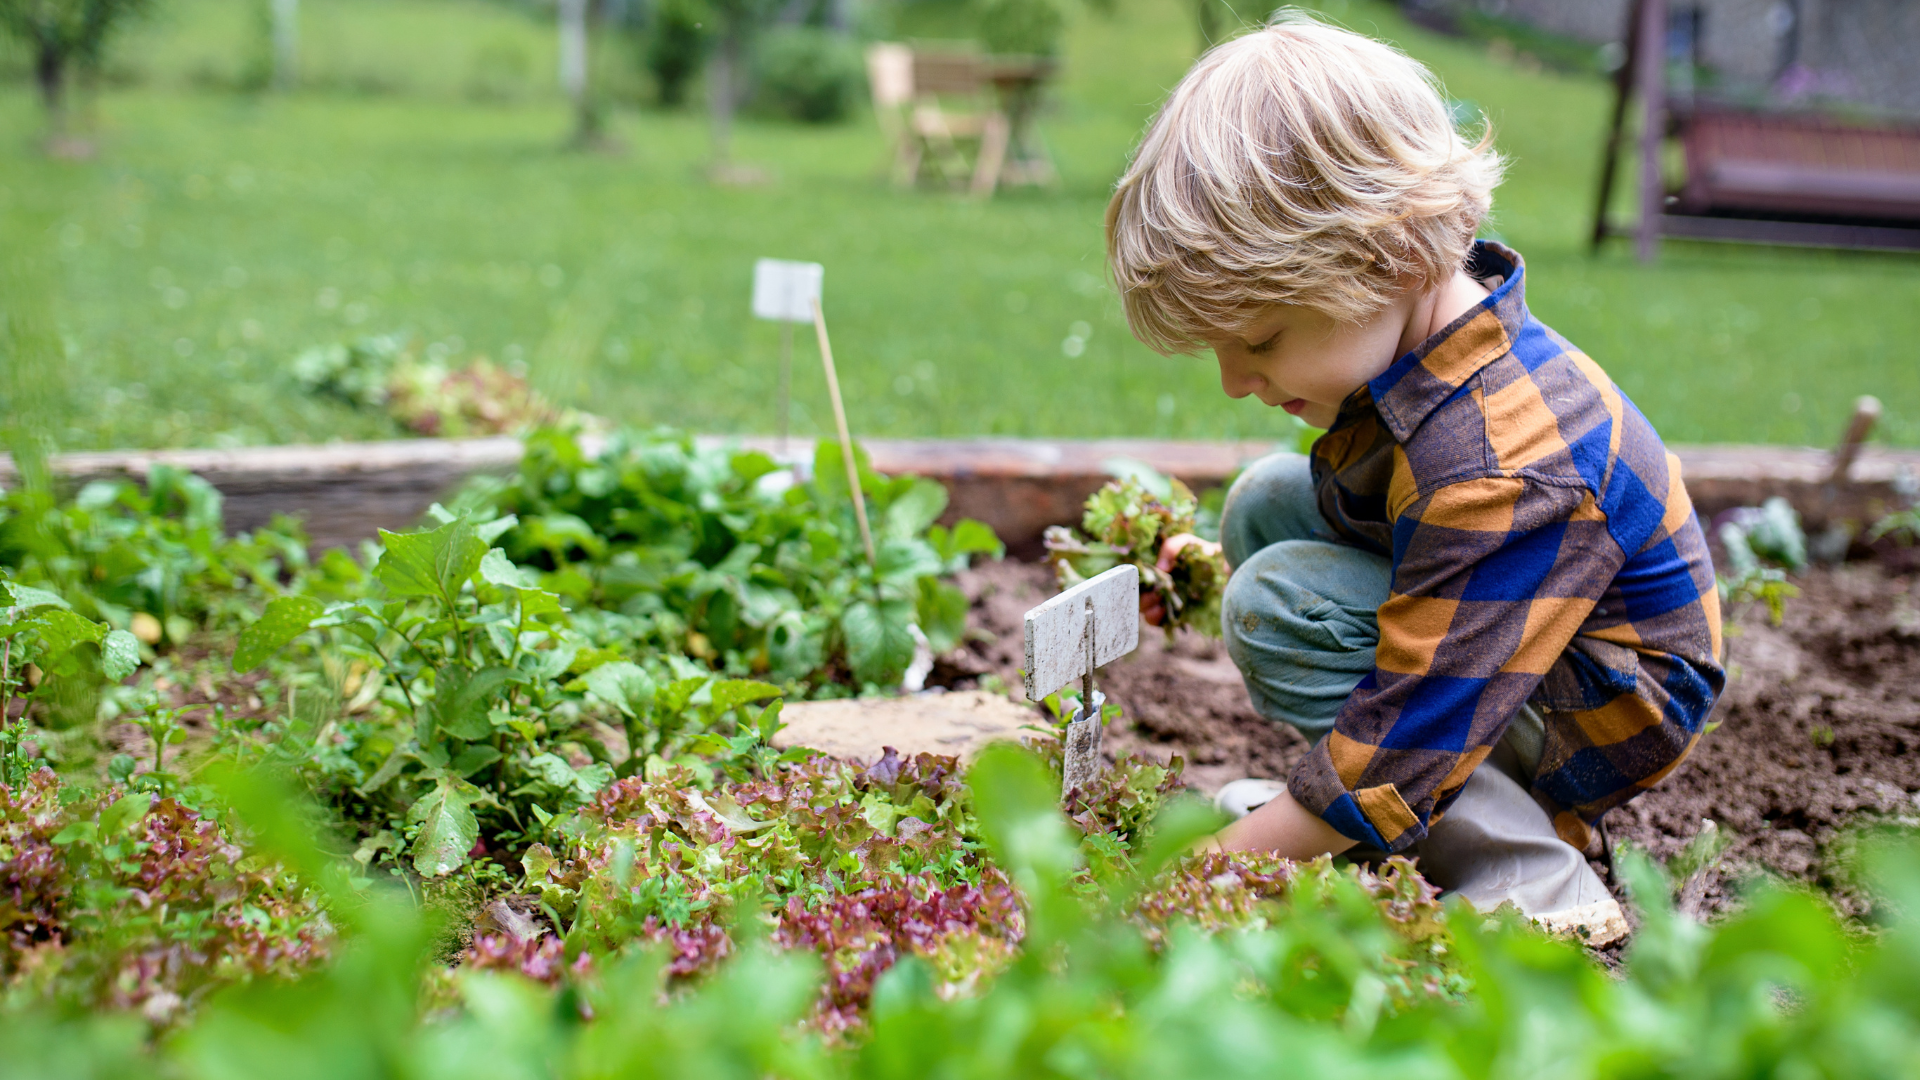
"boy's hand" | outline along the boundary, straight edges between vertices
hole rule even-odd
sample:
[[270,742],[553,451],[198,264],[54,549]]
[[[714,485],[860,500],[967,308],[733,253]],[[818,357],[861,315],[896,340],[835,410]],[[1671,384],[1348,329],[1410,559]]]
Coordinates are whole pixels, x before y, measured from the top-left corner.
[[[1181,533],[1168,537],[1162,544],[1156,566],[1161,573],[1170,573],[1180,552],[1190,546],[1198,545],[1203,552],[1210,556],[1217,555],[1221,548],[1220,544],[1206,540],[1192,533]],[[1161,626],[1168,615],[1163,601],[1156,591],[1150,589],[1143,591],[1140,601],[1141,615],[1149,625]]]
[[1310,860],[1322,854],[1340,854],[1356,844],[1294,800],[1289,792],[1282,793],[1244,818],[1229,825],[1213,837],[1216,847],[1209,850],[1270,852],[1284,858],[1300,861]]

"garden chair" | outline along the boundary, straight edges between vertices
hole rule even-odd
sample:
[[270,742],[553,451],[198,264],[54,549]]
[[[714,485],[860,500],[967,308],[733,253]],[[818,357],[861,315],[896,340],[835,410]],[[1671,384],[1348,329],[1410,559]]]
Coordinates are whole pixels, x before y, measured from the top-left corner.
[[872,45],[865,54],[875,110],[893,149],[893,177],[902,187],[930,180],[985,196],[994,191],[1008,147],[1008,122],[995,102],[988,61],[977,53],[916,50],[896,42]]

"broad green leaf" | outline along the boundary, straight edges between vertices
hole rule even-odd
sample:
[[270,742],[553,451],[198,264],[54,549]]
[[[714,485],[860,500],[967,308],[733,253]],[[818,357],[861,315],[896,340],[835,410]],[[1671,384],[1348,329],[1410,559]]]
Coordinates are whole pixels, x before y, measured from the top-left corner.
[[479,565],[479,572],[483,580],[498,587],[513,589],[535,588],[538,583],[534,572],[522,568],[511,562],[502,548],[492,548],[485,553]]
[[756,680],[722,680],[714,684],[710,692],[710,700],[713,714],[717,716],[741,704],[779,696],[782,691],[778,687]]
[[825,621],[817,616],[809,617],[798,611],[789,611],[783,614],[768,627],[765,637],[772,675],[781,678],[800,678],[819,667],[825,661]]
[[[850,490],[848,486],[845,459],[839,443],[831,439],[822,439],[817,442],[813,470],[813,485],[826,503],[850,502]],[[868,453],[856,442],[853,446],[854,462],[862,480],[863,491],[867,486],[867,479],[872,475]]]
[[582,678],[588,694],[614,707],[627,717],[634,718],[645,715],[651,708],[656,688],[653,679],[639,666],[629,661],[613,661],[594,668]]
[[526,875],[529,880],[536,883],[544,880],[547,873],[558,863],[551,850],[545,844],[537,843],[528,848],[521,861]]
[[464,582],[478,570],[488,548],[464,517],[435,529],[398,534],[380,530],[384,551],[375,569],[375,577],[395,596],[437,597],[450,601],[459,591]]
[[235,673],[245,673],[258,667],[270,657],[305,631],[324,613],[324,605],[316,599],[302,596],[283,596],[269,603],[261,618],[243,630],[239,636],[232,663]]
[[887,507],[884,517],[883,530],[886,535],[899,539],[912,539],[928,529],[946,508],[949,498],[946,488],[936,481],[917,476],[910,487]]
[[943,526],[936,525],[929,529],[927,538],[944,560],[950,560],[963,555],[986,554],[998,559],[1004,555],[1004,545],[989,526],[975,519],[967,518],[959,520],[950,531]]
[[436,788],[414,803],[408,814],[409,820],[421,826],[413,846],[414,867],[424,877],[439,877],[463,866],[478,839],[478,822],[471,808],[479,792],[464,781],[442,780]]
[[773,739],[786,725],[780,718],[783,706],[782,700],[775,700],[763,708],[753,721],[753,725],[763,743],[771,745]]
[[921,579],[917,604],[917,622],[927,637],[931,649],[935,654],[946,653],[958,645],[965,631],[968,602],[964,594],[952,584],[930,577]]
[[10,582],[0,582],[0,595],[9,597],[5,606],[18,610],[23,610],[41,607],[53,607],[63,609],[70,609],[70,604],[55,593],[42,589]]
[[[1032,751],[998,742],[985,749],[965,777],[972,790],[982,834],[995,859],[1036,903],[1036,917],[1047,905],[1046,900],[1065,901],[1064,882],[1082,860],[1067,820],[1058,809],[1058,781]],[[1057,926],[1041,926],[1037,918],[1035,929],[1044,942],[1047,930],[1057,932]]]
[[140,661],[140,647],[138,639],[126,630],[112,630],[101,640],[102,672],[108,679],[117,682],[126,678],[139,668]]
[[894,538],[879,543],[876,554],[875,575],[880,582],[900,587],[912,586],[918,579],[940,574],[944,567],[936,552],[924,541]]
[[551,753],[541,753],[529,759],[527,767],[540,781],[563,794],[565,806],[572,808],[585,803],[613,780],[613,771],[608,765],[598,762],[576,769],[565,760]]
[[122,797],[102,812],[100,819],[100,834],[106,837],[117,837],[145,816],[152,804],[153,796],[147,792],[135,792]]
[[914,653],[915,643],[910,628],[914,607],[906,601],[888,600],[876,604],[864,600],[850,605],[842,617],[842,629],[846,642],[849,667],[859,683],[892,686],[899,683]]
[[545,616],[556,616],[565,614],[557,594],[537,589],[515,589],[520,604],[523,617],[529,620],[535,620]]
[[497,587],[509,590],[518,598],[521,618],[536,619],[542,616],[563,614],[557,594],[538,589],[537,573],[512,563],[502,549],[494,548],[487,551],[480,564],[479,572],[483,580]]
[[409,742],[394,749],[372,776],[356,789],[362,795],[373,793],[398,776],[408,762],[417,760],[414,743]]
[[532,519],[527,526],[527,541],[551,552],[557,557],[577,547],[595,558],[606,553],[606,541],[596,534],[586,522],[574,515],[562,513],[549,513]]
[[516,515],[509,514],[503,517],[475,525],[475,533],[483,542],[491,544],[518,524],[518,519]]
[[515,674],[510,668],[493,666],[468,674],[463,669],[451,667],[441,670],[431,706],[438,732],[474,742],[489,737],[494,729],[487,716],[494,697]]
[[480,769],[501,759],[503,755],[494,747],[485,743],[478,743],[468,747],[454,759],[450,766],[452,772],[464,778],[471,775]]
[[34,633],[39,645],[33,655],[35,663],[48,672],[58,674],[69,674],[72,669],[68,661],[76,647],[85,643],[98,643],[108,631],[106,626],[60,608],[47,608],[38,611],[20,625]]

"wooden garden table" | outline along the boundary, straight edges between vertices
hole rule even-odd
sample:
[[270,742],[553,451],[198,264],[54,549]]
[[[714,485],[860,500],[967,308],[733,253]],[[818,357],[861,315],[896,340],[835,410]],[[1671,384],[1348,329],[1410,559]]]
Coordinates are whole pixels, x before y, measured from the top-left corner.
[[972,188],[976,195],[990,195],[997,187],[1025,185],[1050,187],[1058,182],[1058,175],[1035,126],[1043,86],[1058,72],[1058,62],[1050,57],[1026,56],[995,56],[988,61],[988,77],[995,88],[1005,125],[1003,137],[984,141]]

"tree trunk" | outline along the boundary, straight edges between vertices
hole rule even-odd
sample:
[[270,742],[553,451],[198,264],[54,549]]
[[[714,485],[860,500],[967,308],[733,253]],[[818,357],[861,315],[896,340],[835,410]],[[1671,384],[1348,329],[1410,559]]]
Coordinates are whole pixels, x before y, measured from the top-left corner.
[[735,106],[735,68],[739,53],[739,39],[741,32],[734,19],[727,19],[708,72],[714,167],[724,169],[730,162],[731,123]]
[[593,0],[560,0],[557,6],[559,19],[559,74],[562,87],[574,107],[575,121],[574,142],[578,145],[590,145],[600,138],[600,117],[592,93],[589,54],[589,25]]
[[270,0],[272,49],[273,60],[272,83],[277,91],[291,90],[297,80],[298,12],[299,0]]
[[65,80],[66,56],[58,47],[42,41],[37,51],[35,67],[35,77],[50,124],[56,136],[64,131]]

